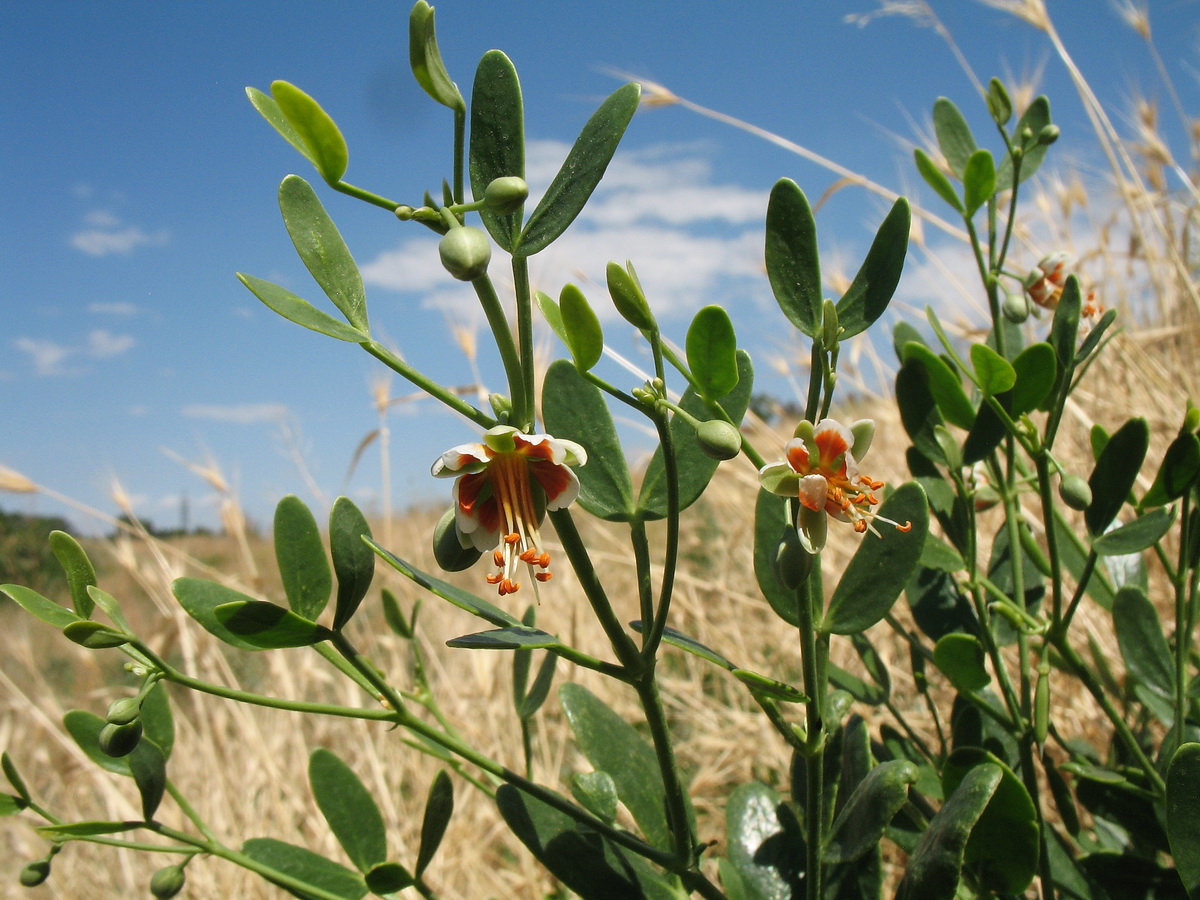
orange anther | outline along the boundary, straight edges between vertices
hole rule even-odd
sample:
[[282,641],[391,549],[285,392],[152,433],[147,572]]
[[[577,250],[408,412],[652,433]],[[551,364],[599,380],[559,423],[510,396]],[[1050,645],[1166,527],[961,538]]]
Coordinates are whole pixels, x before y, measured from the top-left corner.
[[860,519],[855,521],[853,526],[856,533],[865,533],[868,529],[868,522],[864,519]]
[[504,557],[502,551],[496,550],[493,555],[493,559],[494,563],[497,567],[503,567],[505,563]]
[[907,533],[911,531],[913,527],[911,521],[908,521],[902,525],[897,524],[897,529],[902,532]]
[[552,577],[552,573],[547,571],[542,572],[537,572],[534,577],[540,582],[545,582],[549,581]]
[[502,580],[502,576],[499,574],[488,574],[486,578],[487,583],[495,585],[500,584]]
[[530,564],[534,564],[537,558],[536,550],[530,548],[521,553],[518,558],[523,562]]
[[504,536],[504,542],[511,545],[520,542],[520,535],[516,533],[511,533]]
[[551,560],[549,553],[543,553],[537,558],[537,563],[540,567],[545,568],[549,566]]

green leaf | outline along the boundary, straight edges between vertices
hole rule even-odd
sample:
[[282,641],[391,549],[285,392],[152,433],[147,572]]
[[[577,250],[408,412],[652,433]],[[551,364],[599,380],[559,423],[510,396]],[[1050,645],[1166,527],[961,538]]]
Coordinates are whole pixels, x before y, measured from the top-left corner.
[[153,741],[143,737],[128,757],[130,769],[141,798],[143,815],[147,821],[151,821],[164,795],[166,786],[166,758],[164,752]]
[[1094,500],[1084,512],[1084,518],[1089,531],[1093,536],[1101,535],[1115,518],[1126,501],[1135,482],[1149,445],[1149,427],[1145,418],[1132,418],[1108,439],[1088,480]]
[[966,564],[961,554],[936,534],[930,533],[926,540],[920,560],[920,565],[924,567],[950,573],[965,570]]
[[972,830],[965,852],[965,863],[973,869],[983,886],[1000,894],[1019,894],[1030,884],[1036,871],[1040,854],[1038,821],[1035,807],[1021,780],[997,757],[979,748],[968,747],[955,750],[947,760],[943,770],[943,790],[949,797],[964,783],[973,771],[997,766],[1001,772],[1001,778],[985,809]]
[[1139,553],[1152,546],[1167,534],[1174,522],[1175,516],[1175,508],[1159,507],[1125,524],[1105,532],[1092,543],[1093,551],[1102,556],[1118,556]]
[[629,323],[640,330],[647,333],[656,329],[657,325],[631,261],[627,260],[624,267],[612,260],[606,264],[606,283],[613,303],[619,314]]
[[[1023,130],[1028,127],[1035,139],[1046,125],[1051,124],[1049,101],[1045,96],[1037,96],[1022,115],[1013,130],[1013,142],[1018,145],[1022,144],[1021,135]],[[1047,145],[1034,144],[1026,147],[1022,159],[1018,182],[1023,182],[1033,175],[1041,165],[1048,149]],[[997,174],[997,190],[1007,190],[1012,187],[1012,159],[1007,155],[1001,159]]]
[[1167,697],[1174,697],[1175,673],[1173,656],[1163,633],[1158,612],[1144,591],[1139,588],[1126,585],[1116,592],[1111,609],[1116,637],[1127,672],[1134,678]]
[[389,565],[426,590],[460,608],[501,627],[521,625],[520,621],[507,612],[468,592],[422,571],[396,556],[370,539],[366,544]]
[[1014,366],[985,344],[976,343],[970,347],[970,356],[980,390],[987,396],[994,396],[1012,390],[1016,384],[1017,376]]
[[[359,900],[367,894],[367,886],[361,875],[335,862],[304,848],[271,838],[254,838],[248,840],[242,845],[241,852],[260,864],[267,866],[308,886],[328,892],[345,900]],[[314,896],[265,876],[269,880],[296,896],[307,899]]]
[[342,237],[311,186],[300,176],[288,175],[281,182],[278,194],[279,204],[285,226],[298,253],[310,273],[334,305],[355,329],[366,335],[369,331],[365,293],[360,272]]
[[827,673],[830,683],[839,690],[844,691],[859,702],[874,706],[880,706],[888,701],[888,692],[878,685],[869,683],[856,675],[831,663],[827,667]]
[[808,697],[792,685],[747,669],[735,668],[730,672],[750,690],[751,694],[757,697],[768,697],[775,700],[792,703],[808,702]]
[[332,589],[332,574],[321,535],[315,518],[307,506],[296,495],[287,495],[278,503],[274,516],[274,541],[276,558],[283,586],[290,608],[305,619],[315,620],[326,606]]
[[994,195],[996,186],[996,168],[991,152],[985,149],[979,149],[974,151],[968,159],[963,171],[965,216],[969,218]]
[[97,820],[81,822],[41,826],[37,830],[46,837],[86,837],[119,833],[139,828],[144,826],[144,822],[138,821],[103,821]]
[[552,653],[546,653],[544,657],[529,691],[519,701],[516,706],[518,718],[523,719],[529,719],[541,708],[548,696],[553,681],[558,657]]
[[551,649],[560,648],[565,646],[557,637],[539,629],[520,625],[516,625],[462,636],[446,642],[447,646],[454,648],[479,649],[516,650]]
[[584,379],[572,364],[564,360],[557,360],[548,367],[543,386],[543,417],[547,431],[559,438],[572,440],[582,445],[587,452],[588,462],[577,470],[580,483],[579,504],[591,514],[609,521],[628,521],[634,516],[633,489],[628,469],[610,412],[599,389]]
[[[512,176],[525,177],[525,141],[522,91],[516,70],[509,58],[499,50],[491,50],[484,54],[476,70],[471,96],[469,156],[469,170],[472,193],[477,200],[482,199],[487,186],[497,178]],[[499,246],[509,252],[520,232],[523,209],[508,215],[500,215],[485,206],[479,211],[485,227]]]
[[562,234],[581,211],[602,177],[639,103],[641,86],[628,83],[609,96],[586,123],[562,166],[529,218],[512,251],[515,255],[529,257],[542,250]]
[[928,502],[924,491],[916,482],[908,482],[894,491],[878,509],[879,516],[903,524],[910,523],[912,528],[905,533],[881,520],[878,524],[879,536],[864,535],[857,550],[847,566],[831,598],[821,629],[825,633],[848,634],[864,631],[883,618],[898,598],[919,561],[929,528]]
[[312,304],[278,285],[243,273],[237,273],[237,278],[268,307],[289,321],[330,337],[347,342],[361,343],[370,339],[368,335],[316,308]]
[[1054,387],[1046,400],[1046,406],[1065,398],[1075,366],[1076,345],[1082,305],[1082,299],[1078,278],[1071,274],[1067,279],[1053,317],[1049,342],[1054,348],[1058,363]]
[[8,752],[0,752],[0,767],[13,789],[17,792],[19,799],[27,805],[32,798],[24,780],[17,770],[16,766]]
[[648,842],[664,850],[672,846],[665,810],[666,794],[654,751],[632,726],[581,685],[568,682],[559,688],[560,702],[581,750],[596,770],[608,772],[612,776],[620,798],[634,818]]
[[[732,672],[739,667],[724,656],[701,642],[673,628],[666,626],[663,631],[662,641],[715,664]],[[644,623],[639,620],[630,623],[632,628],[639,634],[643,633]]]
[[369,891],[376,894],[385,895],[396,893],[414,884],[415,880],[412,874],[399,863],[391,862],[386,862],[374,867],[369,871],[365,873],[365,881]]
[[1049,395],[1055,382],[1057,367],[1055,350],[1049,343],[1039,342],[1026,347],[1013,361],[1011,365],[1016,374],[1016,383],[1012,391],[1010,415],[1015,419],[1040,407]]
[[28,800],[12,795],[5,793],[0,793],[0,818],[15,815],[28,807]]
[[906,198],[898,198],[878,231],[859,270],[849,288],[836,306],[839,323],[842,327],[842,339],[847,339],[864,331],[883,314],[891,300],[901,275],[908,246],[911,221],[910,207]]
[[964,207],[954,187],[942,171],[920,147],[914,149],[916,168],[922,177],[947,204],[960,214],[964,213]]
[[756,501],[753,563],[758,586],[774,612],[787,624],[797,628],[799,621],[797,592],[786,587],[780,582],[775,572],[774,560],[786,530],[794,533],[795,529],[789,518],[787,499],[760,488]]
[[118,647],[128,643],[131,636],[115,630],[98,622],[86,620],[69,623],[63,630],[63,635],[73,642],[89,649],[108,649]]
[[908,760],[890,760],[875,767],[854,789],[833,822],[822,856],[827,863],[850,862],[858,859],[878,845],[888,824],[908,800],[908,787],[918,779],[918,767]]
[[793,325],[808,337],[816,337],[821,328],[823,303],[815,220],[803,191],[791,179],[781,179],[772,187],[766,217],[765,263],[772,291],[783,313]]
[[933,470],[939,483],[946,483],[933,464],[944,461],[943,453],[935,438],[935,428],[944,422],[930,386],[931,376],[923,363],[915,359],[902,363],[896,376],[895,393],[902,424],[912,441],[914,450]]
[[214,610],[219,606],[239,602],[252,601],[253,598],[213,581],[193,578],[178,578],[172,585],[172,591],[186,612],[209,632],[231,646],[243,650],[258,650],[258,646],[231,631],[215,617]]
[[466,106],[461,94],[445,68],[436,39],[433,7],[423,0],[417,0],[410,13],[409,34],[410,66],[417,81],[425,92],[437,102],[454,110],[464,111]]
[[118,629],[129,633],[133,631],[128,621],[123,614],[119,604],[113,596],[94,585],[86,585],[86,592],[91,602],[98,607],[114,622]]
[[960,882],[966,849],[976,824],[983,815],[1003,778],[1003,771],[998,764],[984,763],[970,769],[931,820],[909,858],[905,875],[896,894],[897,900],[954,900]]
[[314,157],[302,138],[286,117],[276,101],[271,95],[253,87],[247,87],[245,91],[250,102],[269,124],[277,130],[287,141],[311,163],[315,164]]
[[571,793],[581,805],[598,818],[610,824],[615,821],[618,810],[618,798],[614,781],[608,773],[600,771],[574,773],[571,780]]
[[318,747],[309,757],[308,776],[314,797],[321,812],[333,833],[351,861],[364,873],[387,860],[386,831],[382,816],[370,792],[347,764],[331,751]]
[[418,879],[429,865],[440,845],[454,810],[453,785],[448,774],[442,769],[435,777],[431,785],[423,816],[420,842],[415,871]]
[[255,649],[261,650],[308,646],[332,638],[332,632],[316,623],[306,619],[287,609],[265,601],[245,600],[218,605],[211,611],[215,619],[231,633],[240,636]]
[[566,331],[562,318],[561,308],[553,298],[541,291],[535,291],[534,300],[544,319],[554,333],[564,345],[569,347]]
[[736,336],[729,315],[722,306],[710,305],[700,309],[689,327],[686,338],[686,353],[688,365],[702,397],[707,400],[715,400],[726,395],[736,387],[739,381]]
[[276,81],[271,84],[271,94],[279,108],[308,151],[307,155],[325,180],[332,183],[340,180],[348,165],[348,151],[344,137],[332,119],[311,96],[286,81]]
[[1186,743],[1181,745],[1172,758],[1167,771],[1166,824],[1172,853],[1177,871],[1191,900],[1200,900],[1200,743]]
[[738,786],[730,795],[726,808],[726,840],[729,859],[739,875],[747,897],[757,900],[789,900],[803,896],[803,873],[805,845],[802,829],[792,808],[781,801],[775,791],[760,782],[753,781]]
[[64,715],[63,722],[67,731],[90,760],[104,770],[127,777],[132,777],[129,757],[114,758],[109,756],[102,751],[99,744],[99,734],[107,723],[99,716],[86,710],[71,710]]
[[991,680],[986,668],[984,648],[978,639],[974,635],[956,632],[945,635],[938,640],[933,653],[934,664],[939,668],[959,693],[968,694],[981,689],[989,684]]
[[[704,454],[693,426],[682,417],[674,416],[670,424],[679,476],[679,509],[686,509],[698,500],[714,475],[720,462]],[[667,512],[667,499],[665,470],[661,446],[655,452],[646,468],[638,497],[638,508],[647,520],[666,518]],[[738,375],[736,385],[729,394],[719,398],[721,407],[732,421],[741,422],[749,403],[753,385],[753,368],[750,356],[744,350],[737,350],[735,356]],[[679,405],[702,422],[714,415],[695,390],[690,387],[684,393]]]
[[77,613],[50,600],[30,589],[20,585],[5,584],[0,586],[0,590],[25,610],[36,618],[60,630],[71,624],[83,620]]
[[509,828],[549,872],[584,900],[676,900],[678,893],[641,858],[625,852],[608,839],[541,801],[523,793],[511,785],[504,784],[496,792],[497,806]]
[[579,288],[572,284],[566,284],[560,294],[559,310],[565,342],[574,360],[576,368],[582,373],[590,370],[601,360],[604,347],[603,331],[598,317]]
[[961,112],[953,102],[944,97],[939,97],[935,102],[933,109],[933,123],[940,150],[956,176],[962,179],[968,161],[977,148],[969,127]]
[[1200,471],[1200,440],[1193,432],[1184,432],[1176,437],[1168,447],[1154,482],[1139,504],[1140,508],[1148,508],[1165,504],[1179,498],[1191,487],[1195,484]]
[[937,410],[946,421],[968,431],[975,422],[976,410],[964,390],[959,376],[942,357],[923,344],[909,343],[904,346],[902,362],[920,364],[927,375],[928,389],[937,406]]
[[69,585],[75,610],[83,618],[89,618],[95,605],[88,593],[87,587],[97,585],[96,573],[92,564],[86,553],[75,538],[63,531],[55,530],[50,533],[48,539],[51,549],[64,571]]
[[166,759],[170,758],[175,738],[174,722],[166,687],[160,680],[146,695],[141,704],[141,717],[144,738],[153,741],[162,752]]
[[371,530],[362,512],[347,497],[338,497],[331,510],[329,530],[332,561],[338,584],[333,628],[338,631],[348,623],[365,597],[373,578],[375,561],[371,548],[363,541],[371,539]]

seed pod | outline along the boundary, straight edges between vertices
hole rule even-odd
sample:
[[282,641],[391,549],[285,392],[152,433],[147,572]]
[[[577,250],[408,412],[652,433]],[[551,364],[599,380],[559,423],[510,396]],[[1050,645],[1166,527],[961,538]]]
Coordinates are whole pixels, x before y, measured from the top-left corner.
[[184,886],[186,878],[183,867],[179,865],[172,865],[160,869],[153,874],[150,884],[151,894],[158,900],[169,900],[180,892]]
[[523,204],[529,195],[528,186],[523,178],[516,176],[506,176],[495,179],[488,184],[484,193],[484,201],[489,209],[499,215],[508,215],[516,212]]
[[702,422],[697,430],[697,440],[702,451],[712,459],[721,460],[728,460],[737,457],[741,451],[741,435],[737,428],[723,420],[716,419]]
[[126,697],[114,701],[110,706],[106,715],[106,722],[113,725],[127,725],[140,717],[140,700],[135,697]]
[[49,858],[44,858],[29,863],[20,871],[19,882],[23,887],[35,887],[44,883],[49,876],[51,869]]
[[1081,511],[1087,509],[1092,503],[1092,491],[1087,481],[1078,475],[1069,474],[1061,478],[1059,486],[1059,494],[1064,503],[1072,509]]
[[473,281],[486,273],[491,255],[491,244],[486,234],[478,228],[466,226],[451,229],[441,240],[438,248],[442,264],[453,277],[462,281]]
[[98,738],[100,749],[108,756],[118,758],[129,755],[135,748],[140,740],[142,733],[142,726],[139,719],[124,725],[106,724],[101,730]]

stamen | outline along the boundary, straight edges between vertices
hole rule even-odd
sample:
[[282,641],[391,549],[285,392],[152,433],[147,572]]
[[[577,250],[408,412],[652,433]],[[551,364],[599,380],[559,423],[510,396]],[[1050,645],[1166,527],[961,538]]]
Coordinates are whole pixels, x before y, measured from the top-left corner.
[[515,533],[509,533],[503,537],[504,542],[511,545],[520,542],[521,538],[520,534],[513,532]]
[[539,582],[547,582],[553,577],[551,572],[547,571],[539,572],[534,574],[535,579]]
[[494,565],[498,568],[503,567],[505,562],[503,553],[499,550],[495,550],[493,556]]

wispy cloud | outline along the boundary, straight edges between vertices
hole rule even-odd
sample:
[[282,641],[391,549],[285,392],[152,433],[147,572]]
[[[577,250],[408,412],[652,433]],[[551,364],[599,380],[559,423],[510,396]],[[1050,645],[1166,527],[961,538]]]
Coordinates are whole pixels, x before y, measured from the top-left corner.
[[286,405],[271,403],[245,404],[192,404],[182,407],[181,414],[187,417],[236,424],[274,423],[288,417],[289,411]]
[[135,304],[128,302],[92,302],[86,307],[86,311],[93,314],[120,317],[131,317],[137,314],[139,310]]
[[50,339],[27,337],[20,337],[12,341],[17,350],[29,357],[38,376],[51,376],[79,374],[87,367],[65,365],[69,361],[109,359],[124,354],[136,346],[137,340],[131,335],[114,333],[101,329],[90,331],[81,345],[68,345]]
[[[534,287],[556,296],[563,283],[572,282],[597,293],[595,307],[602,318],[616,315],[609,304],[601,302],[607,262],[631,258],[659,316],[695,309],[699,302],[735,303],[748,299],[769,297],[762,269],[762,225],[768,193],[732,184],[714,184],[711,165],[700,146],[668,145],[619,153],[585,210],[558,241],[529,261]],[[472,292],[450,279],[441,266],[436,251],[436,237],[413,237],[367,262],[361,269],[366,283],[396,291],[420,293],[426,308],[451,309],[476,303]],[[527,147],[527,176],[532,186],[549,184],[570,148],[559,142],[536,141]],[[531,210],[538,200],[535,195],[526,206]]]
[[84,215],[84,228],[71,235],[70,245],[90,256],[99,257],[115,254],[126,255],[143,246],[159,246],[167,243],[170,234],[165,230],[147,231],[138,226],[125,224],[119,217],[107,210],[97,209]]

